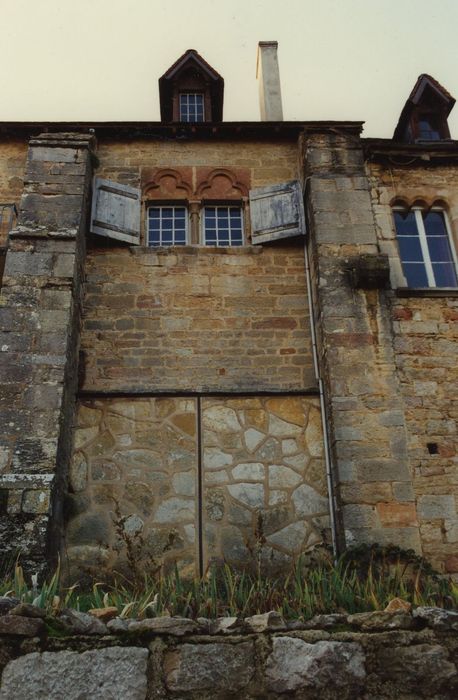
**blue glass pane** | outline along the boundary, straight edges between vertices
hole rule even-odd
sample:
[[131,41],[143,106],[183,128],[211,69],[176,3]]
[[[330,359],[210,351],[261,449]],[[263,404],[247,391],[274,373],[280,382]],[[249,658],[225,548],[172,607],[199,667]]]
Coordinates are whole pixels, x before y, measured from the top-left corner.
[[173,209],[170,207],[163,207],[162,210],[162,217],[165,218],[169,218],[173,216]]
[[419,138],[427,140],[440,140],[440,134],[438,130],[434,127],[430,120],[424,118],[419,120]]
[[427,238],[429,252],[432,262],[451,262],[452,258],[449,240],[447,236],[432,236]]
[[415,215],[413,211],[407,212],[394,211],[394,217],[397,235],[399,236],[406,235],[418,235],[417,227],[415,219]]
[[171,231],[173,227],[173,220],[171,219],[163,219],[162,224],[162,229],[165,231]]
[[150,208],[149,211],[149,218],[152,219],[158,219],[160,215],[160,210],[157,208]]
[[424,265],[421,263],[404,263],[403,261],[402,265],[405,276],[409,287],[417,288],[428,287],[428,282]]
[[183,231],[182,233],[181,231],[177,233],[175,237],[175,243],[180,244],[184,244],[186,241],[185,236],[185,232]]
[[443,215],[441,212],[430,211],[429,213],[423,215],[423,220],[427,236],[446,236],[447,232]]
[[458,287],[458,282],[455,267],[453,263],[434,263],[433,268],[434,276],[437,287]]
[[420,242],[418,237],[406,236],[398,237],[398,242],[401,258],[403,261],[412,262],[423,262],[423,257]]

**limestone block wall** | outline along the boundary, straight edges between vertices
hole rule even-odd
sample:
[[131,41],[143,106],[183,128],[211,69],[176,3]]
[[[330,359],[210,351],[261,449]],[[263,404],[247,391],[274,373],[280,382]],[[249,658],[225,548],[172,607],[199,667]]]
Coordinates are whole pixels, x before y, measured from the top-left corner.
[[56,555],[61,539],[62,503],[71,448],[72,415],[76,388],[81,277],[84,252],[87,207],[91,175],[90,149],[93,141],[91,136],[65,133],[33,137],[27,154],[26,185],[22,196],[17,227],[11,232],[0,304],[1,354],[2,389],[0,396],[0,420],[2,427],[0,442],[0,525],[2,556],[16,557],[21,552],[23,565],[40,572],[46,565],[46,557]]
[[[0,205],[6,203],[15,203],[18,209],[24,183],[24,178],[26,163],[28,143],[26,138],[11,137],[7,138],[3,136],[0,140]],[[7,231],[5,227],[0,226],[0,248],[7,245]]]
[[248,247],[223,249],[185,246],[158,250],[150,248],[131,249],[120,247],[91,250],[86,263],[86,290],[81,345],[84,356],[83,390],[126,391],[173,391],[299,390],[315,386],[312,364],[303,250],[300,245],[265,248]]
[[341,546],[367,542],[392,543],[421,551],[415,502],[412,497],[412,475],[408,457],[407,423],[399,378],[397,374],[389,303],[384,289],[356,288],[350,273],[351,262],[378,253],[376,229],[361,145],[353,136],[318,134],[308,136],[304,143],[304,166],[307,179],[306,201],[310,228],[310,255],[320,364],[327,400],[330,437],[340,521]]
[[[304,389],[315,385],[312,365],[303,249],[300,243],[272,248],[215,248],[196,245],[157,249],[142,247],[129,249],[121,245],[103,245],[98,237],[93,237],[86,265],[87,280],[82,338],[85,377],[81,388],[91,390],[199,391],[276,390]],[[240,189],[227,196],[239,196],[248,223],[247,196],[249,188],[298,178],[297,144],[288,142],[188,142],[139,139],[124,141],[100,138],[98,176],[143,188],[147,199],[157,185],[163,197],[204,201],[213,175],[219,168],[233,173]],[[157,176],[159,168],[164,176]]]
[[299,165],[296,139],[288,141],[252,141],[242,140],[233,142],[213,140],[209,141],[171,140],[159,140],[140,138],[122,140],[100,136],[98,140],[98,158],[100,163],[96,175],[139,187],[147,178],[147,174],[154,168],[197,167],[243,169],[248,172],[248,179],[252,187],[259,187],[297,178]]
[[166,569],[176,562],[185,573],[194,574],[216,559],[240,566],[252,566],[256,560],[256,547],[260,545],[264,565],[271,569],[284,569],[295,557],[315,544],[329,541],[329,520],[320,413],[316,397],[270,397],[183,398],[177,397],[84,400],[79,404],[73,456],[70,472],[70,493],[67,499],[66,555],[72,580],[79,578],[82,572],[129,567],[127,539],[134,545],[136,558],[146,569],[164,563]]
[[[458,574],[458,442],[457,437],[458,397],[458,296],[456,292],[438,293],[439,289],[419,297],[404,290],[402,297],[394,291],[390,293],[390,313],[393,325],[395,361],[403,399],[408,435],[408,458],[413,477],[413,489],[403,496],[416,503],[423,553],[440,571]],[[456,245],[458,241],[458,176],[456,168],[415,166],[399,167],[372,163],[368,169],[371,185],[371,196],[376,220],[379,245],[390,257],[393,288],[400,284],[400,261],[390,204],[399,197],[410,204],[419,199],[430,205],[439,200],[446,207]]]

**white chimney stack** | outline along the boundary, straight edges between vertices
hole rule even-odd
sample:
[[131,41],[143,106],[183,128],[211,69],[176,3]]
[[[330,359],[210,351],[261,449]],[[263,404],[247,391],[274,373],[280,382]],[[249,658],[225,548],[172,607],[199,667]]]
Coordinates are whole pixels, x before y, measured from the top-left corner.
[[261,121],[282,121],[283,119],[279,70],[277,53],[278,41],[261,41],[258,43],[257,64],[256,74],[259,81],[259,89]]

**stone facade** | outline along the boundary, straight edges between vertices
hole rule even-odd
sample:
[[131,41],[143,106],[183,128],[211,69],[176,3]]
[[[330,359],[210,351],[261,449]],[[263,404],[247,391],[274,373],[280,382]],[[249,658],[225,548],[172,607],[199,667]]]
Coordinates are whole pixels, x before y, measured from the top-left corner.
[[[396,295],[392,292],[388,294],[396,368],[399,380],[408,437],[407,450],[409,468],[412,475],[412,488],[401,496],[412,504],[417,502],[417,515],[423,554],[442,571],[456,573],[458,566],[457,550],[458,546],[457,413],[458,382],[457,357],[457,345],[458,297],[449,292],[433,296]],[[383,162],[372,162],[368,167],[372,204],[375,217],[378,242],[381,250],[389,256],[393,287],[398,285],[401,272],[393,222],[391,214],[391,203],[402,200],[410,205],[420,200],[431,206],[436,202],[445,206],[456,242],[458,227],[458,170],[451,166],[437,165],[433,168],[425,168],[422,160],[407,167],[388,165]]]
[[355,288],[350,271],[354,260],[369,259],[379,253],[368,183],[364,168],[362,149],[358,143],[341,135],[318,135],[304,143],[306,169],[309,179],[309,216],[311,223],[311,264],[317,310],[319,350],[330,420],[330,437],[334,460],[334,479],[338,492],[342,527],[341,535],[346,545],[364,542],[396,543],[406,548],[421,549],[415,503],[409,496],[412,492],[412,476],[407,459],[407,427],[393,345],[390,310],[384,289]]
[[90,249],[86,266],[87,280],[81,345],[84,358],[83,391],[163,391],[232,391],[301,390],[315,387],[308,320],[303,248],[298,245],[265,250],[249,247],[227,249],[190,247],[122,249]]
[[[28,146],[26,138],[15,137],[13,136],[2,141],[0,149],[0,207],[4,204],[14,204],[18,205],[23,189]],[[7,246],[7,236],[8,232],[5,226],[0,226],[0,249]]]
[[[402,147],[403,165],[395,165],[386,145],[360,139],[360,123],[265,124],[173,127],[169,125],[95,126],[95,138],[77,126],[72,134],[31,135],[25,172],[20,174],[24,145],[6,142],[0,160],[0,186],[17,199],[25,180],[17,227],[10,237],[2,295],[3,433],[0,454],[3,526],[9,552],[22,548],[38,562],[47,548],[60,549],[64,499],[67,528],[65,544],[72,567],[112,565],[123,548],[116,531],[117,518],[134,538],[146,538],[152,558],[162,549],[166,565],[176,560],[187,570],[203,570],[210,559],[223,557],[242,565],[260,519],[279,566],[328,536],[333,520],[338,548],[365,542],[393,543],[424,554],[444,573],[457,575],[456,394],[456,290],[418,294],[405,289],[391,213],[393,201],[437,203],[447,209],[454,236],[458,225],[456,143]],[[249,195],[251,188],[276,186],[292,179],[302,182],[307,220],[307,257],[301,237],[252,246]],[[141,189],[142,214],[139,246],[86,234],[90,181],[93,167],[97,176]],[[219,248],[200,245],[201,210],[208,202],[239,205],[243,212],[244,246]],[[146,246],[146,208],[163,203],[187,204],[190,220],[188,245],[154,248]],[[78,427],[72,434],[74,402],[78,401]],[[417,160],[410,162],[403,148],[415,149]]]
[[76,388],[82,272],[91,168],[90,153],[92,138],[85,135],[57,134],[52,136],[43,135],[31,139],[25,173],[26,184],[22,195],[17,228],[11,232],[4,277],[0,313],[2,327],[1,354],[2,380],[1,403],[1,421],[2,425],[0,486],[2,495],[1,530],[4,553],[13,556],[22,551],[25,564],[39,570],[45,566],[47,556],[56,556],[60,547],[63,497],[67,487],[67,467],[71,451],[73,412]]

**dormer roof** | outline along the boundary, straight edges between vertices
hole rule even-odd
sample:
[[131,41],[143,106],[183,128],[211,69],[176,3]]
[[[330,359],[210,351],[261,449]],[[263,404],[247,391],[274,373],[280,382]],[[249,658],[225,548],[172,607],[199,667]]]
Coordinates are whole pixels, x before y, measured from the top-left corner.
[[406,141],[411,142],[415,140],[415,124],[411,122],[419,117],[420,112],[424,109],[432,114],[436,114],[442,124],[443,131],[442,138],[449,138],[448,126],[446,120],[456,101],[448,91],[434,78],[425,73],[419,76],[403,108],[397,125],[393,135],[393,141]]
[[210,102],[210,118],[205,121],[222,121],[224,89],[224,78],[194,49],[189,49],[179,57],[159,79],[159,85],[161,116],[161,120],[167,122],[175,120],[173,104],[174,97],[180,89],[180,84],[186,77],[192,74],[196,80],[208,94],[208,98]]

